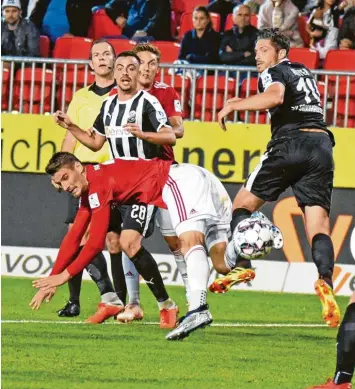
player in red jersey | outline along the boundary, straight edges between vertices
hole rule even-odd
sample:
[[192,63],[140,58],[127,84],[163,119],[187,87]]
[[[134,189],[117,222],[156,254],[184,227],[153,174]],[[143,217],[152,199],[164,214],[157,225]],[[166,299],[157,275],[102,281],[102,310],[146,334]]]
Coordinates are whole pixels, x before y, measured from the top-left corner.
[[[210,324],[213,320],[207,304],[207,287],[210,271],[207,256],[204,245],[206,245],[215,268],[219,273],[226,274],[231,270],[224,256],[230,230],[231,210],[231,201],[224,187],[215,176],[203,168],[189,164],[179,164],[159,159],[146,160],[140,159],[117,159],[95,166],[85,166],[71,153],[59,152],[52,157],[46,168],[46,172],[51,175],[51,179],[59,188],[81,199],[81,204],[72,228],[64,238],[50,276],[33,282],[35,288],[41,288],[30,304],[37,309],[45,298],[50,299],[55,292],[55,287],[63,284],[85,267],[104,246],[106,234],[109,228],[111,203],[152,205],[169,210],[170,218],[176,234],[180,239],[182,252],[186,261],[191,294],[189,311],[176,328],[167,335],[168,340],[180,339],[189,335],[192,331]],[[90,222],[90,236],[83,249],[78,253],[80,240]],[[149,287],[157,283],[159,272],[150,279],[145,278]],[[137,265],[137,259],[135,255],[131,260]]]
[[[159,70],[159,66],[161,54],[158,48],[150,44],[138,44],[133,50],[141,60],[138,84],[141,88],[156,97],[161,104],[166,114],[177,139],[182,138],[184,133],[180,97],[174,88],[164,83],[156,81],[157,74]],[[123,253],[122,258],[129,298],[129,302],[124,311],[117,316],[118,321],[126,323],[135,320],[140,320],[144,315],[139,303],[139,275],[134,266],[127,256]],[[180,249],[180,243],[171,224],[169,214],[165,209],[158,209],[156,216],[156,222],[159,227],[164,238],[168,245],[170,250],[174,257],[186,289],[187,301],[189,297],[189,289],[187,277],[186,264]],[[162,159],[171,160],[175,160],[173,149],[171,145],[165,145]],[[114,88],[110,94],[116,93]]]

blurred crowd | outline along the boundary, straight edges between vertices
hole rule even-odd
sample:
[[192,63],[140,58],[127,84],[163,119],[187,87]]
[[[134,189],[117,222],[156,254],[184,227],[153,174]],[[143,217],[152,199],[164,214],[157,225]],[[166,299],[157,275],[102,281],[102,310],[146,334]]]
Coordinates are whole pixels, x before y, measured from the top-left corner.
[[[126,39],[138,41],[174,41],[181,42],[178,60],[199,64],[255,65],[254,50],[258,29],[269,27],[278,28],[291,39],[291,47],[308,47],[318,52],[322,60],[330,49],[355,50],[355,0],[247,0],[243,1],[227,0],[204,1],[180,0],[65,0],[2,0],[1,45],[2,55],[21,56],[40,56],[40,35],[47,35],[53,48],[56,38],[67,36],[89,37],[93,16],[98,12],[106,14],[108,22],[116,26],[116,35],[109,38]],[[192,12],[186,12],[188,4]]]

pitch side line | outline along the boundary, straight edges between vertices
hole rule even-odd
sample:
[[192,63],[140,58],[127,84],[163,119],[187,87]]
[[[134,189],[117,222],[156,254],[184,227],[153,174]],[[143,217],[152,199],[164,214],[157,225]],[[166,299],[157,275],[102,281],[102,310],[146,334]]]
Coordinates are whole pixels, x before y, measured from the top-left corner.
[[[325,324],[301,324],[293,323],[289,324],[285,323],[266,323],[262,324],[248,323],[214,323],[210,326],[215,327],[224,327],[228,328],[239,327],[249,327],[272,328],[288,328],[286,327],[295,328],[325,328],[329,327]],[[61,324],[82,325],[87,323],[81,321],[61,321],[39,320],[1,320],[1,324]],[[145,325],[159,325],[159,322],[141,322],[136,324]],[[124,325],[113,322],[107,322],[103,325]]]

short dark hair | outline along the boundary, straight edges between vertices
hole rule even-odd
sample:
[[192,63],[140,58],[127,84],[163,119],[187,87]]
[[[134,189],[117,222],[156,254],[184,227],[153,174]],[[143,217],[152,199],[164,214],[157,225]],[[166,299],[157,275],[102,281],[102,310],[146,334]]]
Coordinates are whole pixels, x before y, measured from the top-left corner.
[[157,56],[158,60],[158,62],[160,62],[161,54],[160,50],[155,46],[151,44],[147,43],[140,43],[142,44],[138,44],[134,47],[133,52],[137,54],[137,53],[144,52],[149,52]]
[[276,49],[278,52],[282,49],[286,50],[286,55],[288,55],[290,47],[290,39],[286,36],[280,32],[281,31],[277,28],[267,28],[260,30],[258,34],[257,41],[263,39],[267,39],[271,40],[272,44]]
[[141,63],[140,59],[137,54],[133,51],[124,51],[120,53],[116,56],[115,61],[119,58],[122,57],[132,57],[136,58],[139,64]]
[[59,171],[62,167],[67,166],[71,166],[75,164],[77,162],[81,163],[81,161],[74,155],[68,152],[57,152],[52,156],[47,165],[45,169],[45,170],[48,175],[52,175]]
[[207,7],[203,6],[198,6],[194,8],[193,12],[200,12],[204,13],[204,14],[209,20],[209,22],[206,27],[206,30],[211,29],[213,29],[212,20],[211,21],[211,16]]
[[96,45],[101,43],[105,43],[109,45],[110,46],[113,53],[114,57],[116,57],[116,54],[114,46],[107,40],[103,38],[96,40],[92,43],[92,45],[90,49],[90,55],[89,59],[92,60],[92,48]]

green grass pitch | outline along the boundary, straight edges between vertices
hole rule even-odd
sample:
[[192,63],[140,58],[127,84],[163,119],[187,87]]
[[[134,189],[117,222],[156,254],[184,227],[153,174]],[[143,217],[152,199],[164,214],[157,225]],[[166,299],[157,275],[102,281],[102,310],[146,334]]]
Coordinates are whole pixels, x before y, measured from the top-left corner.
[[[28,304],[35,291],[32,287],[30,279],[2,277],[2,389],[152,389],[156,388],[173,389],[304,389],[314,384],[322,382],[334,372],[336,352],[335,345],[337,330],[324,327],[267,327],[266,324],[322,324],[320,303],[316,296],[272,293],[231,291],[225,295],[207,295],[215,324],[241,323],[266,325],[261,327],[245,326],[214,326],[196,332],[183,341],[169,342],[165,340],[166,331],[154,325],[133,324],[129,325],[107,324],[96,326],[77,324],[61,324],[56,322],[71,320],[58,318],[55,311],[62,307],[67,297],[67,286],[59,288],[52,302],[43,306],[36,312],[29,309]],[[81,301],[81,316],[71,322],[81,322],[95,311],[99,296],[95,285],[91,282],[84,282]],[[141,299],[145,312],[144,322],[158,322],[158,307],[144,284],[141,288]],[[186,311],[183,288],[179,287],[168,287],[169,292],[179,305],[182,313]],[[343,313],[349,299],[339,296],[338,300]],[[31,323],[9,322],[7,321],[36,320],[44,323]]]

